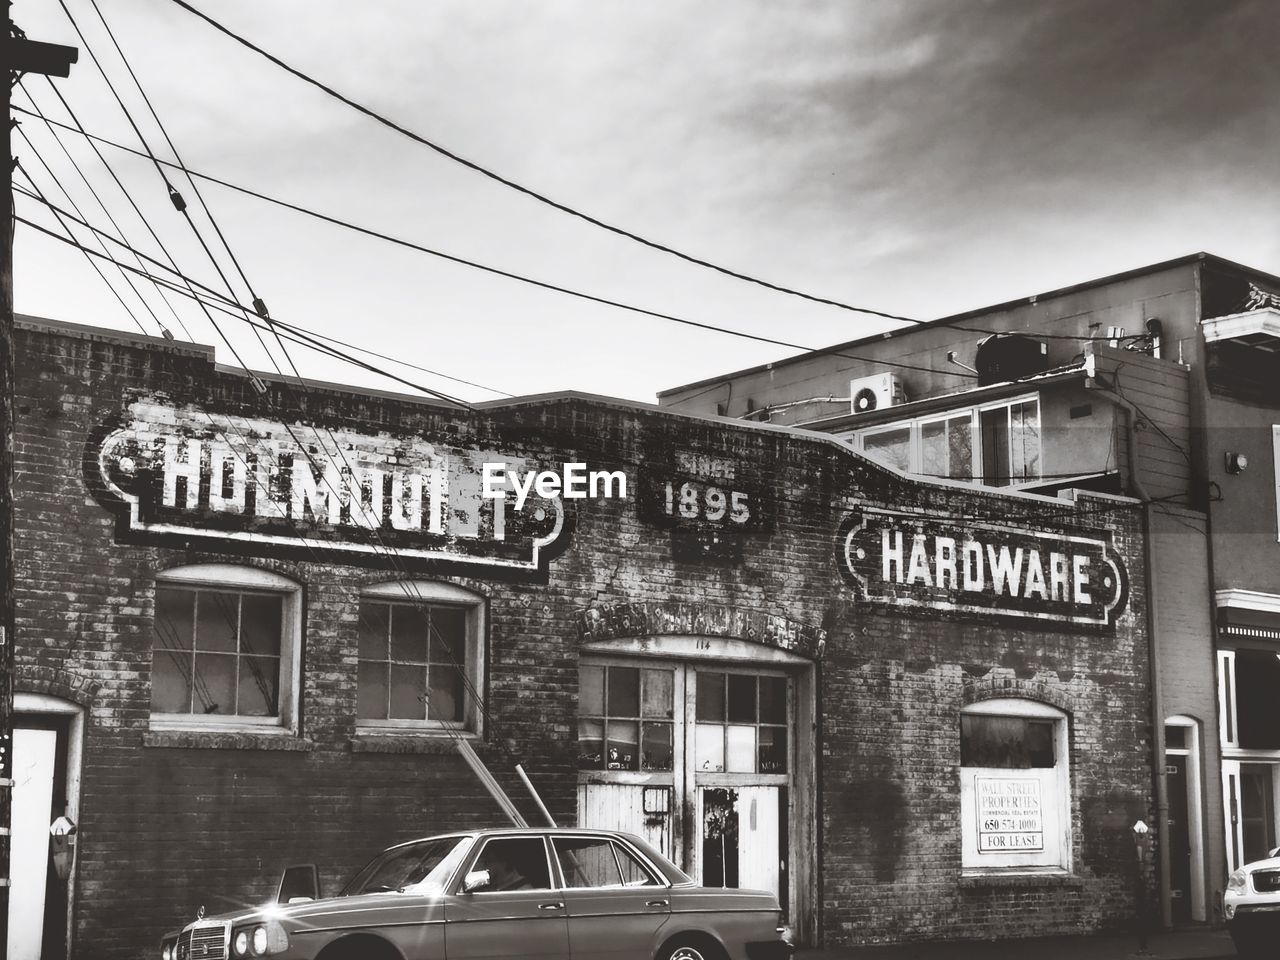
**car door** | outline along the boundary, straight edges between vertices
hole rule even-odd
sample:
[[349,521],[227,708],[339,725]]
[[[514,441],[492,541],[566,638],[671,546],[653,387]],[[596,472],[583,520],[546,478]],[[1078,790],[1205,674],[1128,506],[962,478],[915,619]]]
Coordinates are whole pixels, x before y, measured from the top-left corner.
[[573,960],[611,960],[651,956],[657,932],[671,913],[668,887],[625,846],[606,836],[595,835],[571,836],[552,836],[551,843],[561,874],[568,917],[570,953]]
[[[521,960],[528,957],[561,960],[570,956],[564,894],[554,886],[545,839],[540,834],[488,837],[455,889],[445,899],[445,952],[449,960]],[[468,877],[478,878],[482,870],[488,872],[488,880],[468,892],[465,888]]]

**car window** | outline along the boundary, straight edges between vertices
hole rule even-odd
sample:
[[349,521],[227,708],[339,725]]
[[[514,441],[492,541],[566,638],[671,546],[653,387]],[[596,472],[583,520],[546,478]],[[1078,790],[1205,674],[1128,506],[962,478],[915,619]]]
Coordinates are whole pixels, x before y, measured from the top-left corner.
[[693,880],[652,845],[642,838],[633,834],[627,834],[627,841],[640,850],[662,873],[667,881],[673,884],[693,884]]
[[569,837],[553,839],[553,845],[567,887],[647,886],[656,884],[656,880],[634,855],[618,844],[606,837]]
[[656,885],[657,882],[648,869],[646,869],[636,857],[619,844],[615,844],[615,850],[617,854],[621,870],[623,884],[627,886],[645,886]]
[[479,889],[484,892],[549,889],[551,885],[548,865],[543,840],[539,837],[507,837],[492,839],[486,844],[471,871],[488,870],[490,877],[489,883]]
[[613,844],[606,838],[557,838],[552,841],[567,887],[597,887],[622,885],[622,880],[618,864],[613,851]]

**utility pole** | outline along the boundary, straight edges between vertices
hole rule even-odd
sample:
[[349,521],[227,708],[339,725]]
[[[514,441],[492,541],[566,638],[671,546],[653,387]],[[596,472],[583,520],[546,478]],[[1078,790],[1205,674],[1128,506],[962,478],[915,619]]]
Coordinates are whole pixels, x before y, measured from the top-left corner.
[[0,429],[0,951],[6,945],[8,932],[10,872],[10,833],[12,822],[14,698],[13,694],[15,605],[13,488],[14,484],[14,399],[15,385],[14,352],[13,274],[14,205],[11,183],[14,166],[11,144],[11,90],[20,77],[27,73],[66,77],[78,56],[77,48],[28,40],[10,19],[10,0],[3,0],[5,26],[3,56],[6,73],[4,88],[3,157],[7,168],[0,217]]

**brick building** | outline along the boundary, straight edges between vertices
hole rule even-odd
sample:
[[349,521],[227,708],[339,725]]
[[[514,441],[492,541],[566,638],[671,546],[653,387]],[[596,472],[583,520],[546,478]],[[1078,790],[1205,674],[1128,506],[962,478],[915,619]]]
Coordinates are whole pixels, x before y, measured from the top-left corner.
[[862,452],[909,475],[942,475],[964,483],[1042,492],[1082,487],[1142,501],[1152,602],[1158,859],[1163,922],[1220,922],[1221,894],[1230,871],[1280,844],[1280,472],[1280,277],[1202,253],[974,310],[667,390],[659,402],[674,411],[723,414],[829,432]]
[[[1153,811],[1147,613],[1140,516],[1129,499],[1083,494],[1074,500],[913,479],[874,464],[830,436],[572,394],[501,401],[469,413],[411,397],[251,378],[215,364],[211,348],[19,317],[17,339],[17,743],[25,814],[15,841],[14,923],[43,940],[45,956],[132,957],[153,949],[162,930],[196,913],[269,898],[283,865],[315,860],[330,892],[384,844],[445,829],[505,821],[507,814],[463,756],[474,749],[530,823],[538,811],[512,771],[521,762],[556,821],[644,832],[704,883],[774,888],[798,937],[807,943],[1026,936],[1117,927],[1133,918],[1135,871],[1129,825]],[[561,497],[539,487],[498,500],[484,497],[486,463],[518,474],[582,463],[601,474],[586,497]],[[45,822],[63,814],[78,825],[75,867],[62,879],[47,856]]]

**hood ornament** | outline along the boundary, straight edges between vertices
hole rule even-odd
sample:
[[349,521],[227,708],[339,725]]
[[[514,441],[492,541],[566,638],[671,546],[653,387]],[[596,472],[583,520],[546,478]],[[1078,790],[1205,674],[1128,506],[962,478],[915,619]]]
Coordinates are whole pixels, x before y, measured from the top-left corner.
[[198,909],[196,915],[196,920],[201,920],[205,917],[206,911],[205,907],[202,903]]

